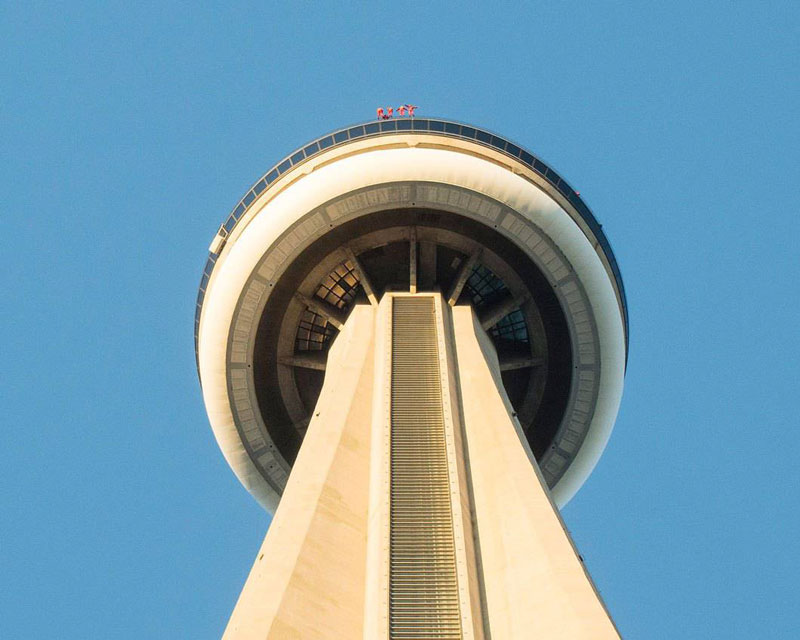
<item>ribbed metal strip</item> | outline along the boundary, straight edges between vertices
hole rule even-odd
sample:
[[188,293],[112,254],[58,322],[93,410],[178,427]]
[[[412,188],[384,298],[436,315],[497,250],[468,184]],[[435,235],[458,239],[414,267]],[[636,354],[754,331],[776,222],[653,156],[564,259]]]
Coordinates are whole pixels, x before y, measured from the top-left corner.
[[391,505],[390,528],[390,636],[391,640],[430,638],[453,640],[462,639],[446,444],[434,302],[430,296],[402,297],[393,298],[391,409]]

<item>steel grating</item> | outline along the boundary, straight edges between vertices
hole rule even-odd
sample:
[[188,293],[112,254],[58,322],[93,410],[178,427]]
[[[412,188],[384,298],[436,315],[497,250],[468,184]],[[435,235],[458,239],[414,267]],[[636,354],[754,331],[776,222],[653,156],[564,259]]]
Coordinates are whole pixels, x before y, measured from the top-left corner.
[[462,639],[448,468],[434,301],[430,296],[411,297],[399,296],[393,299],[391,387],[390,594],[390,636],[391,640],[432,638],[447,640]]

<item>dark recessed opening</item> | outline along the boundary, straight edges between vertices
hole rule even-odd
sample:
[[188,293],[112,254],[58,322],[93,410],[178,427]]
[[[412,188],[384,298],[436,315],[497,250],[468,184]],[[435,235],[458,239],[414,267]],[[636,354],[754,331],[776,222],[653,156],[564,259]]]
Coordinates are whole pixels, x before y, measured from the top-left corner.
[[[260,320],[254,347],[254,379],[259,407],[270,434],[280,452],[289,463],[293,463],[302,441],[298,427],[290,420],[278,387],[277,341],[282,320],[294,293],[323,256],[368,233],[390,228],[411,226],[436,228],[457,233],[498,254],[526,285],[540,312],[546,343],[546,378],[538,383],[532,379],[535,369],[527,368],[505,371],[502,377],[508,395],[521,420],[534,454],[539,459],[552,443],[566,408],[572,377],[572,349],[566,320],[553,290],[542,273],[521,250],[495,230],[473,220],[446,212],[416,209],[401,209],[368,215],[334,228],[310,246],[294,261],[275,285],[266,310]],[[387,289],[409,286],[409,246],[407,241],[390,243],[359,252],[358,257],[378,294]],[[531,354],[526,332],[516,324],[513,314],[504,320],[505,326],[490,332],[500,356]],[[467,255],[444,245],[436,245],[435,250],[435,288],[447,293]],[[480,291],[480,305],[488,306],[507,293],[503,285],[477,264],[466,295],[462,294],[461,304]],[[321,389],[324,372],[296,368],[294,373],[300,397],[310,415]],[[525,415],[523,404],[532,387],[538,395],[531,415]],[[351,297],[347,305],[364,298],[359,286],[359,295]]]

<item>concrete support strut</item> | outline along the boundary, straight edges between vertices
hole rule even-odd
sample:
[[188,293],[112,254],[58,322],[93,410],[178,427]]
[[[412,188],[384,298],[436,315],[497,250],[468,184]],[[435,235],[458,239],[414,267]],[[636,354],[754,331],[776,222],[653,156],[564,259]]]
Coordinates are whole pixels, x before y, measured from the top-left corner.
[[341,330],[344,325],[345,318],[342,312],[335,306],[327,302],[316,297],[308,297],[298,292],[294,295],[301,303],[305,305],[311,310],[323,316],[337,329]]
[[351,261],[358,276],[365,293],[371,305],[377,306],[378,300],[375,291],[367,274],[354,252],[349,247],[345,247],[344,252],[347,258]]

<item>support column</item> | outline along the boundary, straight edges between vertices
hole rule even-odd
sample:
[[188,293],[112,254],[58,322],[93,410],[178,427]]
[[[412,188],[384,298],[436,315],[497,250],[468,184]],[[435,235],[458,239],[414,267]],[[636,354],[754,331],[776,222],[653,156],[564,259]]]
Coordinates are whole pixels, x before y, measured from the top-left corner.
[[367,521],[369,483],[374,354],[373,347],[374,312],[370,305],[357,305],[330,350],[328,366],[336,375],[327,376],[311,422],[277,510],[224,634],[226,640],[265,640],[310,639],[325,640],[362,639],[363,630]]
[[464,454],[471,481],[476,540],[478,544],[486,617],[492,638],[568,638],[572,640],[619,639],[618,634],[585,568],[555,505],[505,393],[495,350],[472,308],[462,305],[452,309],[458,381],[463,417],[465,440]]
[[470,306],[449,307],[440,294],[386,293],[377,307],[357,304],[330,350],[322,392],[275,517],[225,632],[228,640],[397,640],[427,638],[442,640],[481,640],[515,638],[615,639],[619,637],[554,505],[502,386],[500,362],[480,321]]
[[480,248],[474,251],[461,265],[449,292],[448,299],[448,304],[453,307],[457,302],[460,296],[464,286],[480,256],[481,250]]

